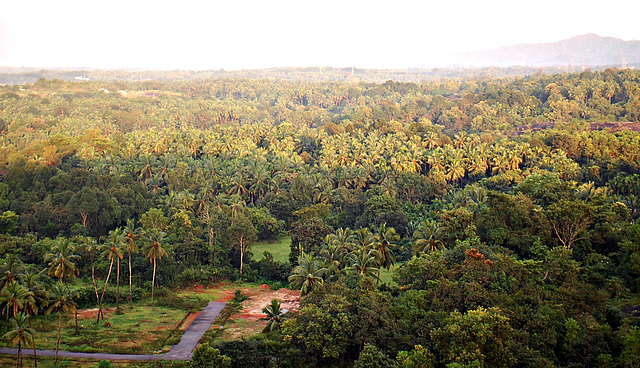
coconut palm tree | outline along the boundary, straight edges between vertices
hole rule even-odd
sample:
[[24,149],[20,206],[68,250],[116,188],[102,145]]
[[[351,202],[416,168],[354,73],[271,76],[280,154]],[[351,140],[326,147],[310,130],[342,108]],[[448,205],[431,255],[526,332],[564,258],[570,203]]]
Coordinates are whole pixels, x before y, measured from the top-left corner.
[[95,256],[95,252],[97,248],[97,243],[94,237],[83,237],[85,236],[76,238],[79,242],[84,248],[86,250],[90,253],[91,259],[91,272],[92,282],[96,298],[96,304],[99,305],[99,294],[96,280],[95,275],[95,265],[94,260]]
[[361,228],[353,231],[353,243],[356,249],[363,249],[370,250],[375,239],[374,235],[371,232],[368,228]]
[[338,228],[333,234],[329,234],[328,237],[330,239],[331,243],[338,247],[343,248],[351,251],[354,245],[353,243],[354,237],[353,231],[349,228]]
[[287,312],[281,308],[281,302],[277,299],[272,299],[271,303],[266,306],[261,311],[267,315],[260,319],[268,321],[267,324],[263,330],[263,333],[273,331],[278,329],[280,325],[286,317]]
[[415,239],[413,247],[414,253],[429,252],[444,248],[443,237],[445,232],[434,222],[425,219],[418,227],[414,233],[414,239]]
[[49,297],[49,306],[45,313],[48,314],[58,310],[59,316],[58,332],[56,346],[56,353],[55,364],[57,364],[59,354],[59,346],[61,333],[62,317],[63,312],[68,313],[76,313],[76,305],[72,298],[71,294],[61,282],[59,282],[51,286]]
[[103,300],[108,284],[112,270],[112,267],[115,259],[118,259],[118,261],[123,258],[123,249],[125,242],[125,236],[121,228],[116,228],[116,229],[109,231],[108,239],[106,243],[103,245],[103,249],[106,248],[102,255],[107,257],[110,261],[109,271],[108,272],[100,299],[99,304],[98,318],[97,321],[99,321],[102,315],[102,308]]
[[129,281],[129,285],[130,293],[129,298],[130,304],[130,308],[133,309],[132,298],[132,268],[131,253],[139,251],[138,243],[141,239],[142,235],[142,231],[141,228],[136,228],[134,219],[127,219],[127,225],[123,230],[125,237],[126,247],[128,254]]
[[18,350],[17,359],[17,367],[23,367],[23,360],[22,347],[35,347],[34,340],[35,342],[35,330],[28,326],[28,321],[29,317],[21,312],[19,312],[12,317],[11,321],[13,329],[3,335],[2,338],[8,340],[10,345],[17,345]]
[[301,297],[311,292],[324,283],[324,277],[327,271],[326,268],[320,259],[316,259],[313,254],[306,254],[303,252],[299,258],[298,262],[298,266],[295,267],[288,279],[292,288],[301,290]]
[[6,319],[9,320],[10,315],[15,315],[24,308],[28,298],[33,295],[23,286],[19,282],[14,280],[8,285],[3,289],[0,295],[0,304],[4,304],[3,312],[7,313],[6,314]]
[[48,274],[57,278],[62,283],[64,283],[64,277],[73,277],[80,273],[76,266],[75,261],[79,260],[80,256],[75,253],[75,246],[67,239],[63,238],[59,238],[51,248],[50,253],[45,255],[45,261],[49,262]]
[[400,236],[398,235],[393,227],[387,227],[386,223],[381,223],[379,227],[374,229],[376,233],[374,237],[373,246],[377,250],[380,257],[379,262],[380,266],[385,268],[388,270],[395,264],[396,260],[393,250],[399,246],[394,243],[400,240]]
[[0,289],[2,289],[6,286],[10,284],[14,281],[19,281],[23,277],[25,269],[23,262],[16,256],[10,253],[4,261],[0,267],[0,271],[1,275],[0,280]]
[[355,273],[360,276],[373,278],[374,280],[379,281],[380,265],[378,261],[380,258],[379,252],[375,249],[360,248],[349,254],[348,259],[349,265],[346,269]]
[[[48,297],[47,292],[39,281],[39,277],[42,272],[39,273],[27,271],[24,277],[24,286],[27,291],[31,293],[31,295],[27,297],[24,307],[25,313],[29,316],[38,315],[40,308],[46,306],[48,302]],[[37,354],[34,341],[33,347],[34,361],[34,367],[37,368]],[[29,327],[31,327],[31,318],[29,318]],[[77,317],[76,319],[76,333],[77,331]]]
[[153,228],[149,230],[145,237],[146,247],[146,258],[148,258],[153,265],[152,288],[152,307],[154,304],[154,294],[156,274],[157,262],[159,260],[164,256],[167,255],[167,251],[163,247],[166,240],[166,233],[158,229]]

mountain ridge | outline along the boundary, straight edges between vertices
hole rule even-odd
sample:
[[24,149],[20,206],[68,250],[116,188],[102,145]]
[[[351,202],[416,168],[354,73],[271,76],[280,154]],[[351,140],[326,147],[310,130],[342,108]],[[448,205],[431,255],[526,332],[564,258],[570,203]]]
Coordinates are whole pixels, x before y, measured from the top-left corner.
[[592,67],[609,65],[614,66],[625,66],[622,64],[635,64],[640,63],[640,41],[636,40],[628,41],[612,37],[604,37],[593,33],[589,33],[558,41],[546,43],[523,43],[485,51],[464,53],[457,55],[453,61],[456,65],[477,67],[494,66],[502,67],[515,65],[535,67],[564,66],[577,66]]

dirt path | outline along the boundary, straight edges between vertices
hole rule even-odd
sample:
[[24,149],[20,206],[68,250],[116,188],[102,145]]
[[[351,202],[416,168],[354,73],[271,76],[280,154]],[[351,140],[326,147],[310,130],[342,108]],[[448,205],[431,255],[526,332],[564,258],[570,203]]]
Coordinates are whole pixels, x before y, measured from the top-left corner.
[[[147,354],[120,354],[98,353],[84,353],[63,351],[59,351],[59,357],[105,360],[126,360],[137,361],[170,360],[190,360],[193,351],[204,334],[210,327],[226,304],[223,302],[210,302],[199,314],[185,331],[182,336],[179,343],[172,347],[170,351],[164,354],[151,355]],[[48,350],[37,350],[37,356],[55,356],[56,351]],[[17,349],[0,348],[0,354],[8,354],[17,355]],[[23,355],[33,355],[33,349],[23,349]]]

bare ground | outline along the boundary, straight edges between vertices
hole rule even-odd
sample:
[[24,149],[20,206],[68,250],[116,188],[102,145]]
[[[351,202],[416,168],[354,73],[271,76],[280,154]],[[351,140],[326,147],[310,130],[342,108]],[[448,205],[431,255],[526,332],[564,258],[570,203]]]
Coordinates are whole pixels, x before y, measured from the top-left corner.
[[[242,294],[250,298],[242,302],[240,310],[236,313],[231,314],[224,327],[220,337],[225,340],[236,339],[253,335],[259,333],[265,327],[267,322],[259,320],[266,316],[261,310],[270,303],[272,299],[276,299],[280,300],[282,309],[286,309],[290,311],[297,311],[299,308],[300,292],[283,288],[278,290],[273,290],[267,285],[261,285],[259,289],[253,288],[240,288]],[[234,296],[235,289],[223,291],[225,294],[221,301],[230,301]]]

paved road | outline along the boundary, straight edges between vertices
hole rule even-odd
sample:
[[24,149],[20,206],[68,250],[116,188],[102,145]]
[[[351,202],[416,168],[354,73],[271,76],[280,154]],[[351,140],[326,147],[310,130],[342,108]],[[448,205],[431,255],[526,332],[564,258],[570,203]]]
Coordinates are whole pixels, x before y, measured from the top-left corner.
[[[190,360],[192,356],[193,351],[204,334],[210,327],[226,304],[223,302],[210,302],[194,320],[183,334],[178,344],[172,347],[170,351],[164,354],[151,355],[147,354],[120,354],[98,353],[84,353],[63,351],[59,351],[59,356],[62,357],[104,360],[141,360],[145,361],[160,360]],[[55,356],[55,351],[51,350],[37,350],[37,356]],[[0,348],[0,354],[17,354],[17,349]],[[33,349],[23,349],[23,355],[33,355]]]
[[193,351],[204,334],[210,327],[226,304],[223,302],[209,302],[208,304],[193,321],[182,335],[179,343],[173,346],[170,351],[164,354],[163,355],[162,359],[167,360],[190,360],[192,356]]

